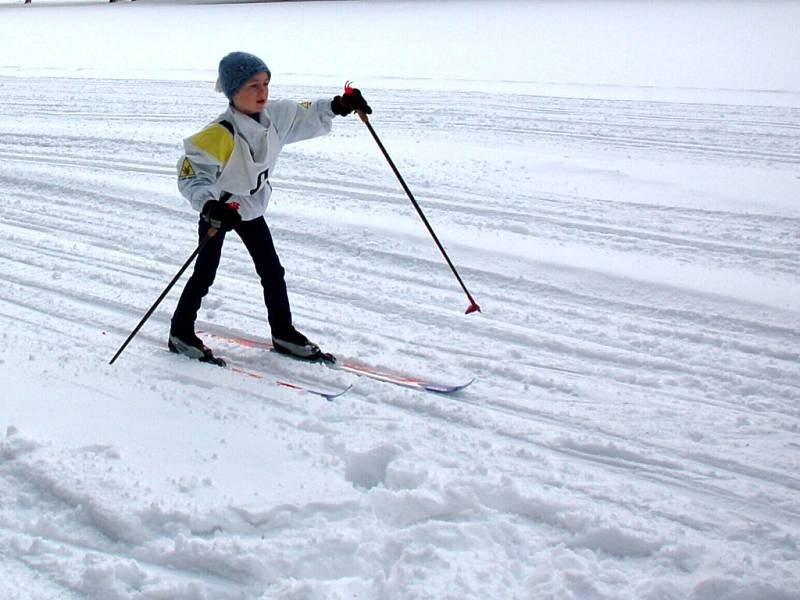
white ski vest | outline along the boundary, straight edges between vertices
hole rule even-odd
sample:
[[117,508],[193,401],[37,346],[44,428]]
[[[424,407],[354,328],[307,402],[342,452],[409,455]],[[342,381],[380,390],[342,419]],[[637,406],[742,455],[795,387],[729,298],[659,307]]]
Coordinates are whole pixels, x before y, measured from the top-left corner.
[[240,203],[239,212],[245,222],[264,215],[272,190],[269,180],[282,147],[287,144],[330,133],[334,114],[330,107],[330,99],[321,99],[314,102],[300,104],[287,100],[270,101],[257,121],[231,106],[203,130],[184,140],[184,154],[178,162],[178,188],[196,210],[201,211],[207,200],[220,198],[225,191],[232,195],[230,201]]

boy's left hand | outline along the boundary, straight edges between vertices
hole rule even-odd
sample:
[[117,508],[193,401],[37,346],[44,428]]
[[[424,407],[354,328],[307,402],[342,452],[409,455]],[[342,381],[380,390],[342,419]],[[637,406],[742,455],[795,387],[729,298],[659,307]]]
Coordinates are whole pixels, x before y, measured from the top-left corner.
[[346,84],[343,96],[337,96],[332,100],[331,107],[334,113],[341,116],[345,116],[355,111],[360,111],[368,114],[372,114],[372,110],[366,101],[358,88],[353,88]]

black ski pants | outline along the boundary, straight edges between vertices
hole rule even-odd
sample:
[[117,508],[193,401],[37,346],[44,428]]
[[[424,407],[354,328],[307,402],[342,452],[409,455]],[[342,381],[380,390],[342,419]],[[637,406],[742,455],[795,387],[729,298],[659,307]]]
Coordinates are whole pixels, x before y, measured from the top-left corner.
[[[262,284],[265,305],[267,309],[269,324],[273,331],[278,331],[291,325],[292,321],[283,268],[276,252],[271,234],[263,216],[253,220],[241,222],[234,230],[243,242],[251,257]],[[197,257],[193,272],[186,284],[173,315],[171,323],[171,333],[179,335],[193,334],[196,319],[203,299],[207,294],[214,281],[220,261],[225,235],[225,231],[220,231],[208,241]],[[199,241],[204,239],[210,227],[201,216],[198,229]]]

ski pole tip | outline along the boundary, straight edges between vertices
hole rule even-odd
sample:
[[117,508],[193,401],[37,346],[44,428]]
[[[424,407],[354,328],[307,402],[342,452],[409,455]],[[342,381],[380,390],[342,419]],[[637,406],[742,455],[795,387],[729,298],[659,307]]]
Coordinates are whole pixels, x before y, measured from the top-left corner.
[[465,314],[469,315],[470,314],[474,312],[481,312],[481,310],[478,304],[474,301],[472,301],[469,307],[466,309]]

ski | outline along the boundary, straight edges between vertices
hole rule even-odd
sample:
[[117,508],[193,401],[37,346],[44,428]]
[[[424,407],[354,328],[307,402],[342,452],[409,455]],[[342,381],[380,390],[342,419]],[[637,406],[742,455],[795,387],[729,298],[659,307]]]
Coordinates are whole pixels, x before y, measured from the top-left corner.
[[[474,382],[474,379],[462,384],[451,384],[439,382],[424,378],[389,371],[377,368],[349,359],[328,354],[320,360],[304,362],[316,362],[324,365],[332,369],[343,371],[375,380],[417,390],[442,394],[450,394],[462,390]],[[275,352],[272,342],[265,339],[215,331],[216,332],[205,332],[205,334],[218,339],[247,347],[260,349]]]
[[[270,381],[275,385],[298,392],[319,396],[329,401],[332,401],[349,391],[354,386],[350,385],[343,389],[332,391],[325,391],[312,388],[304,384],[277,379]],[[263,380],[268,380],[267,376],[261,373],[233,365],[227,364],[226,368],[234,372],[246,375],[253,378]]]
[[305,384],[283,380],[273,379],[267,374],[233,364],[229,359],[222,359],[225,365],[220,365],[216,363],[206,363],[216,366],[256,379],[268,381],[274,385],[301,393],[305,393],[318,396],[330,401],[340,397],[350,390],[354,386],[350,385],[342,389],[327,391],[311,387]]

